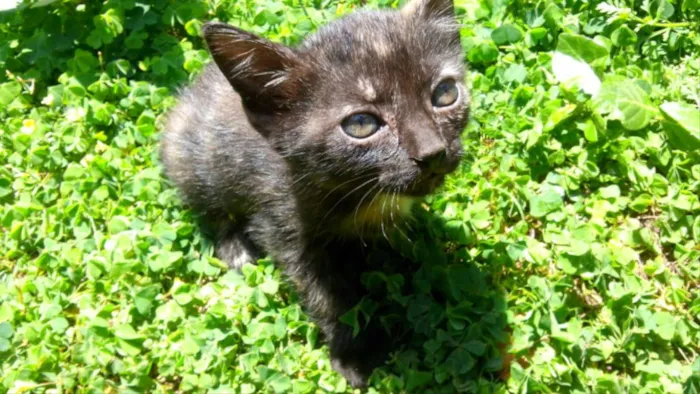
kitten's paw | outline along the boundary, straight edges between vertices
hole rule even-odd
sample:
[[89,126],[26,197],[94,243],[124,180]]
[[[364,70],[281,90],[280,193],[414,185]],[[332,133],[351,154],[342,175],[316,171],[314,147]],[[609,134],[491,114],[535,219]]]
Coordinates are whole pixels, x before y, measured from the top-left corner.
[[255,264],[259,256],[259,252],[251,242],[246,238],[244,234],[240,232],[236,232],[228,235],[217,242],[215,253],[217,258],[223,261],[230,267],[236,269],[240,269],[245,263]]
[[341,330],[337,331],[330,344],[331,348],[331,363],[333,368],[345,377],[348,382],[355,388],[362,388],[367,387],[369,379],[375,369],[384,365],[389,355],[391,339],[385,331],[376,325],[372,324],[367,327],[356,337],[352,336],[352,332],[349,326],[344,326]]
[[362,364],[359,360],[342,360],[336,357],[332,357],[331,362],[332,367],[344,377],[353,388],[363,388],[367,387],[368,379],[372,372],[372,368],[368,370],[367,366]]

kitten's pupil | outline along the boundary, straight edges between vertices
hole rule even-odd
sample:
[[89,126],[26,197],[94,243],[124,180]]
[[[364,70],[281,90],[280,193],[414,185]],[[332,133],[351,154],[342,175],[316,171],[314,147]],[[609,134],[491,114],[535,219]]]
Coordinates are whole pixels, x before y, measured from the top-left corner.
[[435,89],[432,96],[432,102],[433,106],[438,107],[443,107],[448,106],[454,104],[459,96],[459,91],[454,80],[450,79],[441,82]]
[[343,131],[347,134],[355,138],[365,138],[375,133],[379,128],[379,120],[373,115],[365,113],[361,113],[359,114],[355,114],[348,117],[342,122]]

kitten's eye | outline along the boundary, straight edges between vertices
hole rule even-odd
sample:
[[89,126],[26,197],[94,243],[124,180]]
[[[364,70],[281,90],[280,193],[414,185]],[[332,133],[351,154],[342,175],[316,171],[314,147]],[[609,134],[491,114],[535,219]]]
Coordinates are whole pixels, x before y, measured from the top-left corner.
[[438,84],[438,85],[433,92],[431,100],[434,107],[445,107],[451,105],[456,102],[459,96],[459,90],[457,86],[455,81],[451,79],[446,79]]
[[344,132],[354,138],[365,138],[375,133],[380,128],[379,120],[373,115],[365,113],[358,113],[360,114],[355,114],[348,117],[342,122],[342,127]]

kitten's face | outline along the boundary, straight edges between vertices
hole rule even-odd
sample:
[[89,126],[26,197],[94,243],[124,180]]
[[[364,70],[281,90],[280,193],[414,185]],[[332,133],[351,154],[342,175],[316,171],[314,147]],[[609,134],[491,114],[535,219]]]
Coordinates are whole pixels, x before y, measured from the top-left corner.
[[450,0],[415,0],[399,12],[356,13],[327,26],[311,37],[296,51],[257,39],[264,44],[247,47],[222,43],[223,32],[204,29],[214,58],[227,76],[241,96],[252,123],[258,127],[289,160],[298,176],[305,176],[307,186],[360,195],[362,190],[418,196],[432,192],[457,166],[462,155],[460,135],[467,122],[468,94],[464,81],[463,54]]
[[358,187],[358,183],[349,180],[359,177],[377,190],[420,196],[431,192],[442,183],[444,176],[456,168],[462,153],[460,135],[467,120],[468,94],[464,81],[463,55],[454,22],[448,19],[425,19],[394,12],[367,14],[355,14],[323,29],[306,43],[303,50],[316,75],[309,88],[311,99],[298,130],[289,141],[288,149],[304,172],[320,172],[324,188],[336,187],[343,182],[348,182],[348,187]]

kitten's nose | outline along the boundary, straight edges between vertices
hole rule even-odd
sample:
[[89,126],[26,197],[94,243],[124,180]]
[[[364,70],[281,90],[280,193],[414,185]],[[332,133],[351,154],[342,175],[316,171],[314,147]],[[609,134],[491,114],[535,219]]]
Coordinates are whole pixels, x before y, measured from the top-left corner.
[[414,159],[417,163],[424,171],[426,170],[436,174],[442,174],[445,172],[444,165],[447,156],[445,146],[441,143],[436,144],[428,150],[423,150],[419,156]]

